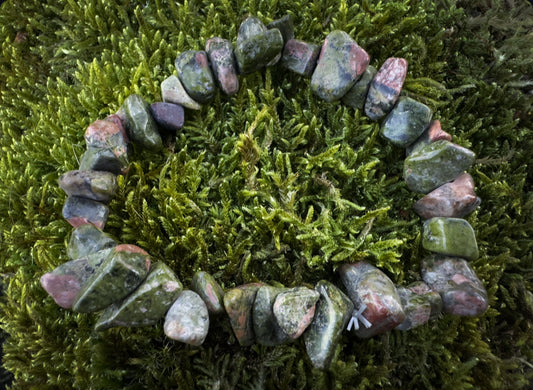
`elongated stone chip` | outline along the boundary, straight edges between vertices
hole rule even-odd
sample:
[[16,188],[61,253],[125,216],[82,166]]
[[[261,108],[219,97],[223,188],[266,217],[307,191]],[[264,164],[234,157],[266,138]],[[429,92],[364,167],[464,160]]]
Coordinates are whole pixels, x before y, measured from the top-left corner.
[[183,285],[168,266],[160,262],[152,266],[148,275],[138,288],[129,295],[122,301],[114,303],[106,308],[101,314],[95,327],[95,330],[100,331],[113,327],[120,326],[132,327],[154,325],[166,314],[168,310],[178,297],[183,289]]
[[252,283],[236,287],[226,292],[224,296],[224,306],[229,317],[232,328],[238,341],[241,346],[248,346],[253,344],[255,340],[252,318],[252,314],[253,306],[257,292],[264,283]]
[[255,298],[252,315],[254,332],[257,342],[262,345],[271,346],[282,344],[290,339],[288,336],[278,324],[273,311],[273,306],[277,296],[282,292],[286,291],[286,288],[281,288],[269,286],[263,286],[259,288]]
[[317,283],[315,289],[320,295],[313,320],[303,335],[307,353],[314,367],[321,369],[327,369],[330,365],[333,359],[344,328],[348,321],[349,315],[353,310],[353,304],[345,294],[330,282],[323,280]]
[[93,273],[79,292],[75,300],[73,307],[73,311],[84,313],[98,311],[105,308],[111,304],[120,301],[138,287],[146,277],[150,266],[150,257],[145,251],[134,245],[123,244],[114,247],[104,261],[97,270]]
[[208,55],[213,73],[220,87],[224,93],[231,96],[237,93],[239,89],[239,81],[237,75],[237,67],[235,58],[233,52],[233,47],[230,41],[217,37],[209,39],[206,43],[206,51]]
[[151,115],[148,104],[139,95],[133,94],[127,97],[122,105],[126,117],[127,129],[132,140],[134,142],[149,150],[156,151],[161,150],[163,146],[161,137],[157,129],[157,125]]
[[98,171],[87,171],[73,170],[61,175],[58,181],[60,187],[70,196],[76,196],[103,202],[109,202],[114,195],[117,189],[117,182],[116,177],[112,172]]
[[216,280],[207,272],[200,271],[195,274],[191,282],[191,290],[197,293],[204,301],[210,314],[220,314],[224,313],[224,304],[223,302],[224,292]]

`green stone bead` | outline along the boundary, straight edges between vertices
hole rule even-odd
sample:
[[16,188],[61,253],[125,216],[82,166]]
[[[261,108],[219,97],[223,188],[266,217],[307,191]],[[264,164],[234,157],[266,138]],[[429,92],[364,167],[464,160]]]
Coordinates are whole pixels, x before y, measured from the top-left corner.
[[234,53],[239,70],[241,74],[248,74],[259,70],[279,56],[283,48],[283,38],[280,31],[276,29],[271,29],[251,37],[245,40],[238,42]]
[[120,326],[132,327],[153,325],[159,321],[164,316],[183,290],[183,286],[169,267],[160,262],[151,267],[149,274],[139,287],[122,301],[113,304],[107,307],[102,313],[95,326],[95,330],[100,331],[113,327]]
[[323,280],[318,282],[315,288],[321,296],[317,304],[314,318],[312,322],[304,333],[304,339],[307,353],[314,367],[321,369],[327,369],[332,361],[343,330],[347,324],[350,313],[352,313],[354,306],[351,300],[338,288],[328,281]]
[[245,285],[239,286],[226,292],[224,296],[224,305],[230,321],[234,333],[238,341],[241,346],[248,346],[253,344],[255,340],[255,337],[252,320],[252,312],[254,302],[258,289],[265,284],[259,283],[251,283]]
[[62,264],[51,272],[45,274],[39,279],[42,286],[58,305],[64,308],[68,309],[72,308],[76,297],[82,287],[101,264],[111,251],[111,248],[108,248]]
[[422,244],[425,249],[437,253],[451,256],[455,256],[471,260],[478,259],[479,253],[474,231],[470,224],[466,220],[458,218],[435,217],[425,221],[423,227],[423,237]]
[[353,86],[368,66],[369,60],[369,56],[345,31],[335,30],[328,35],[323,44],[316,68],[312,76],[310,86],[313,92],[322,99],[328,102],[332,102],[341,99]]
[[377,72],[376,68],[372,66],[368,66],[361,77],[353,86],[343,97],[342,100],[343,104],[344,104],[355,109],[363,110],[366,98],[371,82],[373,78]]
[[205,51],[198,51],[190,50],[179,54],[175,61],[175,66],[177,70],[180,81],[187,92],[192,99],[202,104],[207,103],[213,98],[215,91],[215,82],[208,61],[207,55]]
[[279,326],[273,312],[273,306],[277,296],[288,289],[269,286],[263,286],[258,291],[254,302],[253,313],[253,324],[256,341],[260,344],[268,346],[272,346],[279,345],[291,339],[288,336]]
[[404,148],[415,142],[428,126],[431,122],[432,112],[427,106],[413,99],[406,97],[400,97],[396,105],[388,115],[382,124],[381,131],[381,135],[395,145]]
[[261,21],[261,20],[256,17],[249,17],[243,21],[239,27],[237,38],[237,46],[244,41],[262,33],[264,33],[267,29],[265,25]]
[[206,272],[201,271],[194,274],[191,284],[191,290],[197,293],[204,301],[210,314],[221,314],[225,312],[223,302],[224,292],[216,280],[211,275]]
[[118,157],[114,154],[112,149],[108,148],[102,148],[88,147],[81,159],[79,169],[81,171],[87,171],[91,170],[98,171],[105,171],[110,172],[116,175],[122,174],[126,172],[129,164],[127,154],[124,154]]
[[107,248],[111,248],[117,245],[116,241],[112,239],[109,235],[92,225],[86,224],[87,225],[82,225],[73,230],[67,249],[67,254],[70,259],[78,259],[86,256],[90,254]]
[[296,339],[305,331],[312,321],[315,315],[316,305],[320,295],[316,290],[312,290],[305,287],[297,287],[281,293],[277,296],[273,307],[273,311],[278,324],[291,339]]
[[126,117],[126,122],[131,140],[145,148],[153,151],[157,151],[161,150],[163,146],[161,137],[157,130],[157,126],[150,113],[149,106],[139,95],[134,94],[127,97],[122,106]]
[[404,176],[408,188],[415,192],[423,193],[427,193],[442,185],[455,179],[458,177],[471,166],[475,159],[474,153],[467,149],[452,143],[445,140],[440,140],[421,148],[407,157],[404,163]]
[[272,29],[276,28],[280,31],[283,37],[284,43],[286,43],[290,40],[294,38],[294,28],[292,20],[290,15],[286,15],[281,18],[273,21],[267,25],[267,29]]
[[140,285],[147,275],[150,264],[150,258],[148,254],[140,248],[133,245],[122,244],[113,248],[102,264],[90,277],[79,292],[76,298],[73,306],[73,310],[81,313],[94,312],[105,308],[111,304],[119,301],[128,295]]

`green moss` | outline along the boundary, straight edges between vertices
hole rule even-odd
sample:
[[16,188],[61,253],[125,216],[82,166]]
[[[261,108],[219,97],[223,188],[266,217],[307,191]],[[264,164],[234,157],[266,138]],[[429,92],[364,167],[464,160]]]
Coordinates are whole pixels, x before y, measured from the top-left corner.
[[[358,1],[355,5],[344,1],[282,2],[237,1],[157,2],[82,0],[8,2],[0,7],[0,226],[1,276],[7,288],[1,305],[2,327],[8,338],[4,346],[4,366],[15,374],[14,388],[256,388],[524,388],[532,379],[533,344],[531,291],[533,287],[533,170],[531,166],[532,135],[533,9],[526,1]],[[58,308],[39,285],[39,276],[67,260],[65,247],[72,229],[60,216],[65,195],[57,186],[58,175],[76,168],[85,149],[82,133],[91,122],[116,111],[128,95],[136,92],[150,102],[160,100],[159,84],[174,71],[176,53],[202,49],[206,40],[215,34],[234,41],[240,22],[250,13],[267,23],[288,13],[293,16],[296,38],[318,43],[334,28],[348,32],[371,55],[371,65],[378,67],[388,56],[405,57],[410,65],[403,93],[428,105],[457,144],[473,149],[478,159],[472,171],[483,204],[468,220],[476,232],[481,256],[472,264],[488,290],[491,308],[482,318],[444,318],[406,333],[395,332],[363,341],[345,333],[330,371],[312,370],[302,340],[276,347],[238,347],[227,319],[213,324],[204,346],[194,349],[166,339],[161,325],[146,328],[114,329],[98,334],[92,330],[98,315],[77,314]],[[338,263],[366,258],[401,284],[419,279],[421,224],[411,207],[417,196],[406,188],[402,175],[403,153],[378,136],[379,127],[353,108],[322,102],[309,91],[309,80],[273,68],[242,77],[240,93],[230,98],[217,92],[213,101],[198,112],[187,111],[185,128],[174,138],[166,137],[164,151],[157,154],[135,147],[129,174],[119,180],[118,196],[110,203],[111,213],[106,230],[121,242],[139,245],[168,265],[187,286],[196,270],[210,271],[225,288],[256,280],[293,286],[335,279],[334,270]]]

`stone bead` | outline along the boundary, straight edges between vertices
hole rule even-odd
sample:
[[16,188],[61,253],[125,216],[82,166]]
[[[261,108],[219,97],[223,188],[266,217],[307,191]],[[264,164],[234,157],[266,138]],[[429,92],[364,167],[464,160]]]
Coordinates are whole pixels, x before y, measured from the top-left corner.
[[108,148],[98,148],[88,147],[81,159],[80,163],[79,170],[84,171],[92,170],[97,171],[106,171],[117,175],[126,173],[128,168],[129,163],[126,154],[118,157],[114,154],[112,150]]
[[359,262],[351,264],[343,264],[339,269],[339,274],[349,296],[354,304],[356,309],[366,306],[362,314],[370,323],[370,327],[362,326],[355,330],[357,336],[365,338],[386,332],[394,328],[404,321],[405,317],[399,296],[393,283],[381,270],[365,262]]
[[62,211],[63,217],[75,228],[85,224],[91,224],[100,229],[103,229],[107,220],[109,213],[109,209],[106,205],[96,201],[75,196],[69,196],[66,201]]
[[375,121],[389,113],[398,99],[407,73],[407,61],[402,58],[388,58],[383,64],[373,79],[368,92],[365,105],[365,113],[370,119]]
[[214,314],[215,315],[224,313],[224,304],[223,302],[224,292],[218,283],[211,275],[206,272],[200,271],[201,272],[196,272],[192,279],[191,286],[191,290],[197,293],[204,301],[210,314]]
[[330,282],[323,280],[317,283],[315,289],[320,295],[316,308],[313,320],[303,335],[307,353],[314,367],[321,369],[327,369],[330,365],[334,356],[337,346],[341,338],[343,329],[346,325],[349,318],[349,314],[353,311],[353,304],[345,294]]
[[61,175],[58,181],[59,187],[63,189],[68,196],[76,196],[108,203],[114,195],[117,189],[117,182],[116,177],[112,172],[98,171],[84,171],[74,170]]
[[158,132],[156,124],[150,113],[148,104],[138,95],[132,94],[125,99],[123,106],[126,118],[127,127],[132,141],[140,145],[145,148],[153,151],[157,151],[161,150],[163,146],[161,137]]
[[267,25],[267,29],[278,29],[281,33],[285,44],[290,40],[294,38],[294,28],[292,20],[290,15],[286,15],[281,18],[273,21]]
[[443,307],[442,299],[439,293],[431,289],[425,282],[419,281],[420,282],[415,282],[407,286],[406,288],[415,294],[422,296],[429,301],[431,309],[430,315],[430,319],[434,319],[438,317],[442,311]]
[[435,217],[425,221],[423,227],[423,232],[422,245],[427,250],[445,255],[456,256],[471,260],[475,260],[479,257],[479,253],[474,231],[470,225],[466,220],[458,218]]
[[271,29],[251,37],[240,42],[238,41],[234,52],[238,68],[241,74],[248,74],[257,71],[266,66],[280,54],[283,48],[283,39],[279,30],[275,29]]
[[431,305],[428,299],[426,299],[423,295],[419,295],[407,288],[403,287],[398,287],[397,289],[403,308],[403,310],[406,316],[404,321],[395,328],[402,331],[409,330],[426,323],[429,321],[431,313]]
[[239,286],[226,292],[224,296],[224,303],[225,309],[229,317],[232,328],[238,341],[241,346],[248,346],[254,343],[255,337],[252,320],[252,312],[254,302],[258,289],[265,284],[259,283],[251,283],[245,285]]
[[161,84],[162,97],[163,101],[176,104],[190,109],[197,110],[201,110],[201,105],[190,97],[186,91],[178,77],[172,75],[164,80]]
[[159,262],[152,266],[145,280],[140,284],[138,288],[125,298],[123,301],[114,303],[106,308],[100,316],[95,326],[95,331],[102,331],[111,327],[122,326],[132,327],[153,325],[159,321],[164,316],[183,290],[183,285],[177,278],[171,269],[163,263]]
[[120,158],[127,155],[128,149],[128,140],[125,136],[121,125],[119,126],[115,123],[115,119],[109,120],[97,120],[90,125],[86,130],[84,136],[87,146],[87,147],[100,148],[110,148],[114,155]]
[[342,100],[343,104],[344,104],[355,109],[363,109],[368,91],[370,87],[371,82],[377,72],[377,69],[369,65],[360,78],[347,93],[343,96]]
[[369,55],[345,32],[338,30],[333,30],[326,38],[322,46],[316,67],[311,79],[311,90],[318,96],[328,102],[330,102],[341,99],[352,87],[366,69],[369,63]]
[[431,121],[432,112],[427,106],[408,97],[400,97],[396,105],[383,122],[381,128],[381,135],[395,145],[401,147],[406,147],[413,143],[424,131]]
[[243,21],[240,26],[237,37],[237,45],[238,45],[247,40],[255,36],[259,35],[263,33],[267,30],[266,26],[261,22],[261,20],[256,17],[249,17]]
[[[124,127],[125,125],[125,116],[121,117],[121,115],[116,114],[112,114],[107,116],[105,120],[114,124],[118,127],[120,131],[125,142],[127,143],[129,142],[129,138]],[[122,111],[121,113],[123,115],[124,115]]]
[[215,77],[220,87],[224,93],[231,96],[237,93],[239,89],[239,81],[237,75],[236,63],[233,51],[233,47],[231,41],[216,37],[209,39],[206,43],[206,51],[209,58],[214,77]]
[[112,248],[107,248],[84,257],[64,263],[51,272],[45,274],[40,278],[40,282],[43,288],[54,300],[58,305],[66,309],[72,309],[75,299],[81,288],[100,265],[110,252]]
[[312,75],[315,68],[320,50],[320,46],[312,44],[299,40],[291,39],[285,43],[281,60],[281,65],[286,68],[298,74],[308,77]]
[[67,254],[70,259],[77,259],[98,251],[116,246],[118,244],[110,236],[94,226],[89,224],[82,225],[74,229],[71,235],[67,250]]
[[461,316],[477,316],[482,314],[488,309],[488,298],[487,293],[483,285],[475,273],[469,266],[467,261],[463,259],[438,255],[431,255],[423,260],[421,268],[422,278],[430,287],[441,295],[443,303],[443,311],[449,314]]
[[76,298],[73,306],[73,310],[81,313],[94,312],[105,308],[111,304],[121,300],[136,289],[140,285],[147,275],[150,265],[150,257],[145,251],[134,245],[123,244],[114,247],[95,273],[93,273],[79,292]]
[[406,148],[406,154],[408,155],[431,143],[441,140],[452,141],[452,136],[448,133],[441,129],[441,125],[439,120],[433,120],[427,128],[417,140]]
[[184,290],[170,308],[166,316],[164,324],[164,331],[166,336],[174,340],[195,346],[201,345],[204,341],[207,335],[209,327],[209,317],[207,308],[204,302],[199,295],[192,291],[188,290]]
[[256,342],[262,345],[269,346],[281,345],[291,339],[288,336],[278,324],[273,312],[273,306],[277,296],[282,292],[286,291],[286,289],[277,287],[267,286],[261,286],[257,292],[254,302],[252,314],[252,320]]
[[408,188],[414,192],[427,193],[442,185],[455,179],[461,175],[464,171],[468,170],[475,160],[475,156],[473,152],[460,146],[444,140],[435,142],[423,147],[406,158],[404,164],[404,176]]
[[175,61],[175,66],[177,70],[179,78],[183,86],[191,98],[202,104],[207,103],[213,98],[215,91],[215,85],[214,78],[208,63],[207,54],[203,51],[198,51],[190,50],[179,54]]
[[279,326],[289,338],[293,340],[298,338],[305,331],[312,321],[315,314],[316,304],[320,296],[319,292],[303,287],[296,287],[280,293],[276,298],[273,307],[273,312]]
[[444,217],[461,218],[467,215],[476,209],[481,202],[480,198],[476,196],[474,189],[474,181],[468,173],[464,173],[453,181],[439,187],[423,197],[414,204],[414,209],[416,213],[425,219],[436,217]]
[[170,103],[161,102],[157,102],[150,105],[150,112],[157,125],[166,130],[176,132],[183,127],[184,121],[184,110],[182,106],[176,104]]

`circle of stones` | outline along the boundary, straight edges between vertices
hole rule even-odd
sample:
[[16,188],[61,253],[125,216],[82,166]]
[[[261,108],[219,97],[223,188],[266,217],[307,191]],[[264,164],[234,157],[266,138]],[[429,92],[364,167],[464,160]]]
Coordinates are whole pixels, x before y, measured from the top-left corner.
[[[178,76],[170,76],[161,83],[162,101],[149,106],[139,95],[130,95],[117,113],[92,123],[85,132],[87,147],[78,169],[62,175],[58,184],[68,195],[62,215],[74,228],[67,250],[70,261],[41,276],[41,285],[61,307],[83,313],[103,310],[96,325],[98,332],[116,326],[143,326],[155,324],[165,316],[164,331],[169,338],[196,346],[202,344],[207,334],[210,316],[228,315],[237,341],[244,346],[258,343],[272,346],[293,340],[303,335],[307,352],[314,367],[325,369],[330,365],[343,330],[352,330],[360,337],[370,337],[394,329],[407,330],[423,324],[443,313],[476,317],[488,308],[487,293],[467,261],[479,257],[473,228],[463,218],[481,203],[474,191],[473,178],[465,172],[475,160],[473,152],[452,143],[450,135],[441,129],[440,121],[431,121],[432,114],[428,106],[400,94],[407,72],[407,61],[401,58],[388,58],[378,70],[369,65],[370,57],[347,33],[337,30],[330,33],[321,46],[295,39],[291,17],[286,16],[265,26],[258,18],[250,17],[241,24],[235,49],[230,41],[217,37],[207,40],[205,51],[187,51],[178,55],[175,62]],[[381,135],[398,147],[407,148],[403,174],[409,189],[426,195],[415,203],[414,209],[424,220],[422,246],[433,253],[422,261],[422,281],[405,287],[397,286],[380,270],[365,262],[341,265],[338,272],[347,294],[330,282],[322,280],[314,287],[279,288],[260,283],[245,284],[224,292],[215,279],[206,272],[195,273],[189,290],[185,289],[174,273],[162,262],[151,265],[148,253],[135,245],[119,244],[102,231],[109,213],[106,203],[111,200],[117,188],[116,176],[128,170],[128,140],[154,151],[164,147],[157,127],[177,132],[184,125],[184,108],[196,110],[213,98],[217,85],[228,96],[239,91],[238,74],[248,74],[279,63],[285,68],[311,79],[310,86],[315,94],[328,102],[340,100],[347,106],[364,111],[371,120],[381,120]]]

